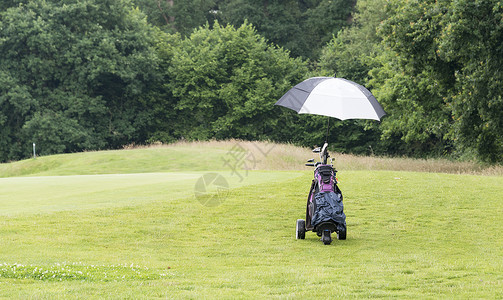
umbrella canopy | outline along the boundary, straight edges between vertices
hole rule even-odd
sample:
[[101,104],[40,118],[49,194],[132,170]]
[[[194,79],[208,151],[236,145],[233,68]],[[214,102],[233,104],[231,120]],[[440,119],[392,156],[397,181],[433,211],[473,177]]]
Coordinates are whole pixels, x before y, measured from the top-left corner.
[[275,104],[295,110],[300,114],[313,114],[334,117],[341,120],[352,119],[367,119],[380,120],[385,114],[383,109],[369,90],[362,86],[352,81],[341,78],[329,77],[312,77],[298,84],[292,88],[278,100]]

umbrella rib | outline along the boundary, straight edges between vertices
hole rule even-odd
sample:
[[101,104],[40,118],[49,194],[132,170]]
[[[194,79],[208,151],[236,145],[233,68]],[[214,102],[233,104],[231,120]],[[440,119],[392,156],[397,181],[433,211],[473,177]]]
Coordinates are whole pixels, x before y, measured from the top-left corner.
[[310,91],[296,87],[293,87],[298,90],[306,93],[310,93],[312,91]]

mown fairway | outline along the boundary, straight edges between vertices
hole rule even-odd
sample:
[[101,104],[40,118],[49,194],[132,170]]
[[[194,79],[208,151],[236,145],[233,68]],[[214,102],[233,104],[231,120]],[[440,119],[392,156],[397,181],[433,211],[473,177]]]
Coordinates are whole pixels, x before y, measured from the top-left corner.
[[[223,165],[221,157],[229,153],[227,148],[190,148],[196,159],[184,160],[188,148],[148,149],[88,153],[48,157],[2,166],[3,177],[0,181],[0,298],[86,298],[93,297],[122,298],[321,298],[374,297],[420,298],[503,298],[503,188],[503,177],[391,171],[340,171],[338,176],[343,193],[349,238],[325,247],[314,233],[307,233],[306,240],[295,240],[295,220],[304,217],[306,199],[312,171],[241,171],[242,178]],[[227,179],[229,188],[221,196],[221,205],[204,207],[193,195],[197,179],[209,172],[220,174]]]

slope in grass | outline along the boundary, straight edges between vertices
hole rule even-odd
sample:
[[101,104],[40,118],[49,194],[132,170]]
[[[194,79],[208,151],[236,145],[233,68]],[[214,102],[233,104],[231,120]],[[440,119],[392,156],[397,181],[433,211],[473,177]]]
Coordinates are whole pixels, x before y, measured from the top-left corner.
[[[0,164],[0,177],[25,176],[113,174],[119,173],[177,172],[219,170],[223,171],[238,168],[252,170],[307,170],[311,169],[304,166],[305,160],[315,156],[309,149],[290,145],[262,142],[251,142],[235,140],[223,141],[180,143],[168,145],[160,145],[122,150],[90,152],[49,156],[6,164]],[[334,164],[340,171],[351,170],[386,170],[477,174],[490,175],[503,175],[503,166],[485,166],[469,162],[457,162],[439,159],[422,160],[402,158],[368,157],[343,154],[331,151],[335,160]]]
[[212,149],[209,151],[202,149],[192,149],[188,147],[174,148],[175,147],[167,148],[151,148],[128,150],[121,150],[90,152],[81,153],[56,155],[31,159],[13,163],[0,165],[0,177],[35,175],[39,176],[54,175],[82,175],[105,174],[142,173],[149,172],[190,171],[223,170],[223,163],[221,159],[227,151],[222,149]]

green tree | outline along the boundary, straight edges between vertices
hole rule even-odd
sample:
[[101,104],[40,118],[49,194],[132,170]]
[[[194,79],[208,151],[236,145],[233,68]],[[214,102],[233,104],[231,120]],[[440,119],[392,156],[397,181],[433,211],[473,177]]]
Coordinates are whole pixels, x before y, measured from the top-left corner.
[[95,0],[47,1],[36,0],[7,9],[0,13],[0,106],[0,120],[2,124],[0,150],[0,161],[28,156],[31,142],[36,142],[42,154],[118,147],[123,144],[145,140],[146,129],[150,121],[148,91],[159,82],[157,70],[158,60],[153,46],[158,33],[146,24],[144,16],[140,11],[131,9],[131,3],[127,1]]
[[351,18],[355,1],[341,0],[322,0],[316,5],[308,8],[304,13],[305,19],[305,24],[303,30],[308,33],[302,38],[306,38],[308,43],[308,51],[313,54],[306,57],[319,58],[321,48],[327,44],[333,37],[338,35],[339,32],[351,24]]
[[317,59],[324,44],[330,40],[332,36],[349,23],[349,19],[352,8],[352,1],[336,0],[320,0],[304,1],[290,0],[286,1],[270,0],[257,1],[243,0],[228,0],[222,2],[219,6],[221,12],[220,17],[223,21],[238,27],[246,20],[255,26],[259,34],[263,36],[269,41],[290,50],[294,57],[301,56],[305,58]]
[[0,2],[0,12],[6,10],[8,8],[16,6],[23,2],[27,2],[28,1],[12,0],[4,0]]
[[177,74],[170,74],[170,70],[175,51],[180,51],[182,39],[180,34],[161,34],[157,40],[155,48],[159,61],[159,73],[162,78],[162,83],[152,86],[149,91],[146,103],[149,103],[152,116],[150,124],[147,130],[147,143],[158,142],[173,142],[180,138],[180,135],[175,136],[174,131],[176,124],[180,122],[178,112],[175,107],[177,101],[173,95],[172,86],[173,77]]
[[274,106],[275,101],[295,83],[301,80],[307,71],[306,63],[298,59],[292,59],[287,51],[277,48],[266,43],[265,39],[259,36],[250,24],[244,24],[236,29],[232,26],[222,26],[215,22],[212,29],[206,26],[197,30],[181,42],[180,46],[173,51],[169,73],[170,82],[169,87],[176,99],[175,109],[177,122],[172,128],[172,136],[190,139],[228,138],[259,139],[279,137],[289,129],[278,125],[282,112],[279,107]]
[[503,77],[500,67],[503,62],[501,51],[503,41],[502,18],[502,4],[498,1],[478,1],[390,1],[388,17],[380,27],[380,35],[386,48],[375,60],[378,64],[371,72],[372,79],[371,84],[375,86],[374,92],[390,115],[382,123],[384,139],[400,137],[410,150],[405,153],[416,153],[420,155],[431,153],[441,154],[454,152],[458,155],[470,156],[488,162],[503,162],[503,141],[501,136],[503,115],[500,111],[503,107],[501,85]]
[[[440,36],[442,19],[446,11],[440,2],[432,1],[392,1],[386,6],[388,17],[380,26],[379,35],[382,40],[383,50],[373,59],[374,67],[370,73],[372,77],[370,84],[375,87],[373,91],[389,115],[381,123],[382,137],[392,152],[418,156],[441,155],[449,154],[452,150],[452,142],[446,138],[452,124],[451,114],[446,99],[446,93],[452,88],[455,65],[446,62],[439,57],[436,51],[437,41]],[[397,137],[401,140],[402,144],[396,143]]]
[[503,5],[501,1],[478,0],[472,1],[457,0],[451,1],[443,20],[441,34],[437,51],[440,57],[447,62],[457,67],[453,73],[455,80],[455,88],[448,98],[455,124],[449,136],[455,141],[459,151],[473,153],[482,160],[488,162],[503,162],[503,92],[501,88],[503,84],[503,35]]
[[[370,77],[369,72],[375,65],[373,59],[382,51],[381,38],[377,34],[377,30],[381,22],[386,19],[386,0],[370,1],[361,0],[357,2],[351,25],[338,32],[329,43],[324,46],[318,63],[319,73],[328,76],[334,75],[351,80],[371,88],[369,81]],[[380,124],[374,121],[348,120],[343,122],[337,121],[333,122],[334,129],[330,132],[336,132],[335,136],[331,137],[334,146],[340,151],[364,154],[378,154],[389,153],[389,147],[380,142]]]
[[295,55],[307,54],[308,41],[302,38],[306,36],[302,31],[302,13],[296,0],[279,1],[273,0],[256,1],[244,0],[233,0],[226,1],[220,5],[221,17],[223,21],[238,27],[245,22],[251,23],[256,28],[257,32],[271,42],[289,49]]
[[0,70],[0,163],[9,159],[18,158],[23,148],[23,143],[18,137],[20,131],[25,122],[25,120],[29,113],[36,104],[35,100],[30,93],[26,86],[20,84],[18,80],[12,76],[6,69],[2,68]]
[[174,21],[174,26],[177,32],[178,32],[185,36],[189,35],[195,29],[206,24],[212,24],[217,19],[218,7],[215,0],[189,0],[180,1],[176,0],[172,8],[172,13]]
[[147,17],[148,22],[153,25],[164,30],[168,30],[174,26],[173,21],[174,23],[173,16],[170,15],[174,1],[158,0],[132,0],[135,6],[137,6]]
[[218,1],[212,0],[186,0],[182,1],[176,0],[133,0],[136,5],[148,16],[148,22],[168,32],[173,33],[177,32],[183,35],[189,35],[195,29],[208,23],[211,24],[218,18]]
[[323,47],[319,62],[319,66],[322,72],[332,75],[336,73],[340,77],[346,78],[364,84],[368,84],[369,78],[368,72],[374,67],[373,60],[382,50],[381,42],[382,38],[378,36],[377,31],[380,25],[387,17],[387,0],[360,0],[356,4],[352,22],[350,26],[343,29],[333,36],[329,43]]

